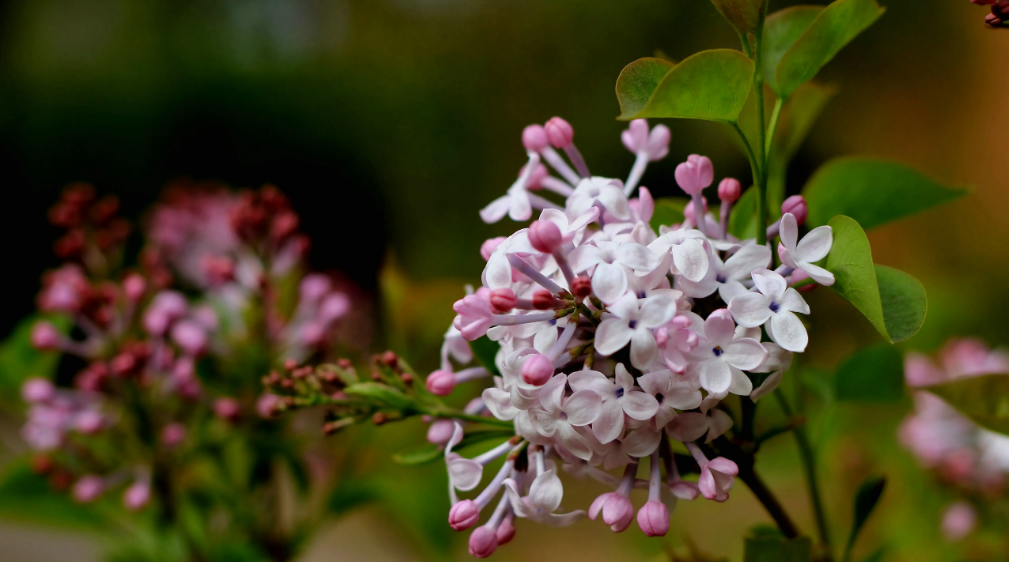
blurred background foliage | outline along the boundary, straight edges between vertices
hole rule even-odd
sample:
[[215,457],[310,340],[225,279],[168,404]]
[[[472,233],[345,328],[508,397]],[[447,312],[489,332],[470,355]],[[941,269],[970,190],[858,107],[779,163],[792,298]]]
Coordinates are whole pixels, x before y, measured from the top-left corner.
[[[7,260],[6,295],[0,330],[7,335],[32,308],[40,272],[54,263],[45,211],[68,182],[84,180],[121,197],[127,216],[139,214],[168,182],[181,176],[253,187],[272,182],[289,194],[313,240],[312,259],[317,268],[340,270],[382,300],[381,339],[425,372],[434,366],[441,335],[452,319],[451,304],[483,269],[478,247],[485,238],[509,233],[514,224],[484,225],[476,212],[508,187],[525,160],[519,136],[524,126],[560,114],[575,126],[576,140],[594,173],[622,177],[634,159],[620,144],[614,83],[623,65],[659,50],[675,60],[706,48],[738,48],[737,36],[706,0],[665,0],[13,0],[0,3],[0,147],[8,213],[0,228]],[[903,160],[951,185],[973,186],[971,197],[870,232],[876,262],[901,268],[923,281],[930,299],[923,331],[900,349],[934,349],[951,334],[976,334],[997,345],[1009,342],[1004,312],[1009,306],[1009,228],[1004,154],[1009,126],[1009,33],[984,28],[983,11],[962,0],[886,0],[887,14],[823,70],[818,79],[839,89],[788,171],[788,193],[797,193],[816,167],[838,154],[871,154]],[[959,544],[944,543],[936,529],[946,498],[895,441],[895,428],[911,403],[905,396],[881,405],[834,400],[832,370],[855,349],[880,341],[868,322],[836,295],[821,290],[810,294],[812,346],[785,386],[817,406],[809,412],[836,542],[849,524],[852,493],[866,474],[888,474],[890,485],[856,552],[863,558],[883,548],[884,560],[999,559],[991,539],[1006,529],[990,529]],[[331,441],[349,451],[345,487],[331,502],[344,517],[309,547],[308,560],[465,560],[465,539],[446,526],[446,479],[439,465],[415,468],[391,465],[388,454],[422,440],[423,427],[358,428]],[[741,485],[727,505],[681,502],[666,540],[646,540],[635,528],[616,536],[589,521],[561,531],[520,524],[516,542],[495,555],[498,559],[661,559],[666,548],[740,558],[744,530],[767,517]],[[668,159],[649,169],[644,182],[656,196],[675,195],[672,168],[692,152],[711,156],[719,176],[749,177],[748,163],[723,130],[711,123],[676,121]],[[64,548],[95,557],[95,538],[25,530],[25,521],[7,514],[0,535],[5,560],[47,560]],[[768,442],[759,467],[809,533],[813,530],[793,440],[784,435]],[[599,488],[587,483],[568,486],[569,504],[586,504]],[[782,415],[771,401],[761,409],[768,425]],[[772,11],[799,2],[773,1]],[[13,359],[0,361],[0,370],[19,364]],[[3,438],[17,439],[9,423]]]

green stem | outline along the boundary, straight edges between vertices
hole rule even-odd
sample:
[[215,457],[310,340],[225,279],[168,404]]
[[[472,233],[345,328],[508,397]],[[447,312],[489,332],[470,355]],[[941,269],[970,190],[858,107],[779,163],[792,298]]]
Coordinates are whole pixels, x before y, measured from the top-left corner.
[[[825,509],[819,489],[816,469],[815,456],[803,426],[794,428],[794,433],[799,450],[806,478],[809,493],[815,517],[819,538],[826,554],[826,560],[831,560],[831,546]],[[774,392],[785,415],[790,418],[794,416],[793,411],[783,391]]]
[[768,134],[766,139],[765,152],[769,162],[771,154],[772,146],[781,111],[785,100],[778,97],[775,102],[768,129]]
[[765,124],[764,106],[762,44],[764,23],[767,3],[765,2],[757,28],[752,56],[755,64],[754,83],[759,140],[759,158],[761,175],[756,179],[758,189],[757,222],[757,244],[762,245],[766,244],[767,213],[767,151],[765,147],[767,135]]
[[454,419],[476,423],[481,423],[487,425],[497,426],[510,429],[514,428],[513,422],[480,415],[469,414],[453,410],[444,409],[440,409],[422,412],[422,413],[441,418]]
[[737,123],[733,122],[731,125],[741,140],[747,152],[751,166],[751,174],[752,172],[755,186],[759,181],[759,177],[761,173],[760,163],[758,161],[750,143],[746,136]]

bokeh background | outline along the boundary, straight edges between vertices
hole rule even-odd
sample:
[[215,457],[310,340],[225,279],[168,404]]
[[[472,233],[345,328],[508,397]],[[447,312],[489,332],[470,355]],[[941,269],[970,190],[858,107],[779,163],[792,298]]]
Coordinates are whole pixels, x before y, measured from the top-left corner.
[[[440,339],[464,284],[479,282],[481,241],[513,230],[513,224],[484,225],[476,212],[510,184],[525,159],[519,136],[524,126],[559,114],[574,124],[577,143],[595,174],[623,177],[634,159],[620,144],[614,83],[623,65],[659,50],[676,60],[707,48],[739,48],[735,34],[706,0],[16,0],[0,3],[0,161],[5,189],[0,235],[6,263],[0,335],[31,311],[41,272],[55,263],[45,211],[67,183],[84,180],[121,197],[126,216],[141,214],[168,181],[183,177],[253,187],[272,182],[289,194],[313,240],[311,259],[317,268],[341,270],[382,303],[376,348],[393,347],[422,369],[433,367]],[[815,168],[835,155],[868,154],[901,159],[950,184],[973,187],[969,198],[870,232],[875,260],[918,276],[929,294],[929,312],[923,330],[902,348],[933,350],[951,335],[977,334],[995,345],[1009,344],[1009,257],[1005,150],[1009,142],[1009,30],[987,30],[982,9],[964,0],[884,0],[888,13],[821,72],[819,79],[840,88],[789,170],[789,191],[796,194]],[[986,559],[998,528],[949,544],[937,532],[941,508],[949,500],[895,440],[895,427],[911,407],[908,399],[889,405],[822,404],[810,416],[836,543],[848,529],[852,491],[867,473],[884,473],[891,484],[857,551],[864,555],[884,547],[885,560]],[[466,536],[447,529],[446,478],[440,466],[413,468],[392,465],[388,454],[423,439],[419,422],[405,427],[362,428],[334,438],[333,445],[353,452],[333,521],[306,552],[305,560],[464,560]],[[742,484],[726,504],[680,502],[667,539],[646,540],[635,526],[620,536],[591,521],[558,531],[520,523],[516,541],[494,555],[498,560],[660,560],[668,549],[740,558],[744,529],[769,519]],[[1,514],[0,559],[13,562],[99,559],[104,538],[74,527],[42,527],[14,513]],[[825,374],[857,347],[880,341],[870,324],[836,295],[822,289],[810,294],[812,343],[805,363]],[[691,152],[710,155],[720,176],[748,177],[749,167],[724,130],[712,123],[674,121],[670,157],[650,169],[643,182],[658,196],[677,194],[671,170]],[[784,435],[768,443],[757,465],[807,532],[813,530],[793,439]],[[599,486],[571,483],[567,505],[587,504]],[[771,10],[798,3],[773,0]],[[815,394],[813,383],[797,390]]]

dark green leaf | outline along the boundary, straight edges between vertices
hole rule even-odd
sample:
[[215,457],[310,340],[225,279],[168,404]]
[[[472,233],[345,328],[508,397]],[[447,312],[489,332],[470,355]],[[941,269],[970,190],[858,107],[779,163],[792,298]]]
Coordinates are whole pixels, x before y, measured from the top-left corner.
[[498,375],[499,373],[496,363],[496,355],[501,346],[495,341],[491,340],[486,336],[482,336],[476,340],[469,342],[470,347],[473,352],[474,356],[481,365],[493,374]]
[[785,181],[789,164],[804,141],[813,125],[836,92],[834,88],[810,81],[800,86],[787,100],[780,116],[772,146],[768,171],[768,206],[773,218],[778,218],[785,193]]
[[744,549],[743,562],[810,562],[812,558],[812,545],[809,537],[800,537],[790,540],[785,538],[775,529],[765,526],[753,527],[744,540]]
[[760,24],[760,17],[763,10],[765,0],[712,0],[712,2],[718,10],[735,29],[745,36],[747,33],[756,34]]
[[823,266],[834,274],[836,280],[831,289],[853,304],[873,325],[886,340],[893,343],[909,339],[919,330],[924,320],[927,306],[924,289],[918,281],[909,275],[889,267],[874,265],[872,261],[871,248],[863,230],[855,220],[845,216],[836,216],[828,222],[833,230],[833,246]]
[[374,402],[381,407],[385,407],[400,410],[409,410],[415,405],[412,399],[398,390],[383,384],[375,382],[363,382],[346,387],[345,392],[350,395],[358,396],[366,398]]
[[900,400],[904,395],[904,379],[903,360],[899,351],[891,345],[886,343],[874,345],[858,351],[845,360],[837,370],[834,381],[835,394],[838,400],[858,402],[890,402]]
[[819,168],[803,189],[809,210],[808,223],[812,226],[821,225],[837,214],[852,216],[863,228],[868,229],[910,215],[963,196],[967,193],[967,189],[953,188],[939,183],[909,167],[899,163],[882,160],[858,157],[843,157],[831,161]]
[[[753,62],[738,51],[722,49],[699,52],[674,66],[667,61],[651,58],[638,60],[625,67],[618,79],[616,89],[622,112],[620,119],[625,120],[648,117],[659,118],[685,118],[727,122],[735,122],[745,103],[750,90],[754,69]],[[658,81],[658,75],[662,68],[667,68],[666,74]]]
[[992,374],[958,379],[945,383],[925,388],[935,394],[985,428],[1009,435],[1009,374]]
[[[885,477],[869,477],[860,485],[855,497],[853,523],[846,548],[846,552],[849,552],[857,539],[859,533],[876,506],[884,491],[886,482]],[[846,554],[844,558],[847,560],[851,558]]]
[[756,212],[758,194],[756,187],[751,187],[744,192],[740,198],[734,204],[730,214],[729,227],[729,233],[740,239],[755,238],[757,229]]
[[436,444],[431,443],[424,445],[410,448],[392,455],[392,459],[397,463],[405,465],[416,465],[425,464],[436,460],[443,456],[443,450]]
[[763,69],[765,83],[777,94],[779,90],[776,84],[776,72],[779,62],[785,54],[811,25],[823,10],[823,6],[816,6],[798,5],[781,10],[767,16],[765,23],[762,48],[763,54]]
[[689,201],[688,199],[671,197],[655,199],[654,203],[655,208],[650,223],[651,226],[657,233],[660,226],[670,226],[674,224],[678,224],[684,222],[684,210]]
[[776,93],[781,97],[788,97],[798,86],[814,77],[821,68],[825,65],[848,43],[880,17],[885,10],[878,5],[875,0],[837,0],[825,8],[806,30],[782,56],[778,63],[775,77]]

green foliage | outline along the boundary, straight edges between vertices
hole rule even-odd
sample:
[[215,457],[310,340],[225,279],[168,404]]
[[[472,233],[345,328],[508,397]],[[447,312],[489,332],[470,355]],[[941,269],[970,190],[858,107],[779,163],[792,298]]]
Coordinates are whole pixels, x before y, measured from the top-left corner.
[[93,508],[81,505],[73,501],[66,492],[55,491],[44,477],[34,473],[27,458],[8,463],[0,477],[0,515],[43,524],[91,529],[101,529],[106,520]]
[[469,342],[470,347],[473,352],[474,357],[482,366],[493,374],[498,375],[499,373],[496,362],[496,355],[501,346],[495,341],[491,340],[486,336],[482,336],[476,340]]
[[755,186],[746,190],[733,206],[730,215],[728,232],[740,239],[752,238],[756,236],[757,224],[756,215],[756,211],[758,196],[758,192]]
[[855,543],[859,533],[876,506],[885,489],[886,481],[885,477],[870,477],[862,482],[857,491],[854,503],[853,521],[851,530],[845,550],[844,561],[850,560],[851,549]]
[[744,549],[743,562],[810,562],[812,558],[812,543],[808,537],[800,537],[793,539],[785,539],[776,529],[766,526],[757,526],[750,530],[744,541]]
[[825,224],[831,217],[840,214],[852,217],[864,228],[868,229],[927,209],[963,196],[967,193],[966,189],[954,188],[941,184],[905,165],[889,161],[860,157],[841,157],[833,160],[819,168],[803,189],[809,210],[808,223],[813,226]]
[[991,374],[980,376],[963,378],[940,384],[927,387],[927,390],[939,396],[952,406],[983,427],[998,432],[1009,435],[1009,374]]
[[[755,64],[738,50],[719,49],[700,52],[675,65],[661,59],[650,58],[640,59],[626,66],[618,78],[616,91],[622,112],[619,119],[626,120],[649,117],[658,118],[686,118],[735,123],[749,95]],[[666,73],[660,78],[659,74],[664,68]]]
[[43,320],[51,322],[60,332],[65,333],[69,325],[69,318],[62,316],[49,316],[35,314],[21,321],[6,340],[0,344],[0,404],[9,408],[20,401],[20,387],[25,380],[31,377],[39,377],[52,379],[59,361],[60,354],[55,352],[44,352],[36,350],[31,344],[31,333],[35,324]]
[[765,83],[776,93],[780,92],[776,82],[776,73],[780,60],[792,47],[813,23],[823,10],[822,6],[799,5],[787,8],[768,15],[765,21],[762,49],[764,60],[763,70]]
[[904,384],[903,361],[900,352],[890,344],[882,343],[858,351],[846,359],[837,370],[834,381],[834,394],[838,400],[857,402],[890,402],[900,400],[904,395]]
[[810,81],[802,85],[788,98],[783,107],[771,148],[768,167],[768,207],[774,218],[778,218],[785,193],[785,181],[789,164],[808,135],[810,130],[836,92],[835,88]]
[[749,33],[756,34],[759,28],[761,15],[764,9],[765,0],[712,0],[712,2],[718,10],[729,22],[737,31],[744,35]]
[[360,396],[376,402],[384,407],[396,410],[412,410],[414,403],[413,399],[399,391],[389,386],[374,382],[362,382],[346,387],[345,392],[349,395]]
[[[848,43],[878,19],[885,10],[878,5],[875,0],[837,0],[825,8],[808,27],[781,56],[775,71],[774,91],[781,98],[786,98],[803,83],[811,79]],[[790,28],[799,27],[803,21],[797,16]],[[789,34],[781,33],[786,42]],[[794,33],[794,29],[789,29],[790,33]]]
[[839,215],[828,221],[833,230],[833,246],[823,266],[834,274],[836,280],[831,289],[853,304],[873,325],[884,338],[891,343],[907,340],[919,330],[924,321],[927,306],[925,292],[920,283],[910,275],[888,267],[873,264],[870,245],[863,230],[855,220],[847,216]]
[[649,224],[657,233],[660,226],[668,226],[681,223],[685,220],[684,210],[689,201],[688,199],[675,197],[667,197],[654,200],[655,209]]
[[397,453],[393,454],[392,458],[394,462],[405,465],[420,465],[435,461],[442,456],[442,449],[437,445],[433,443],[429,443],[421,446],[413,447]]

